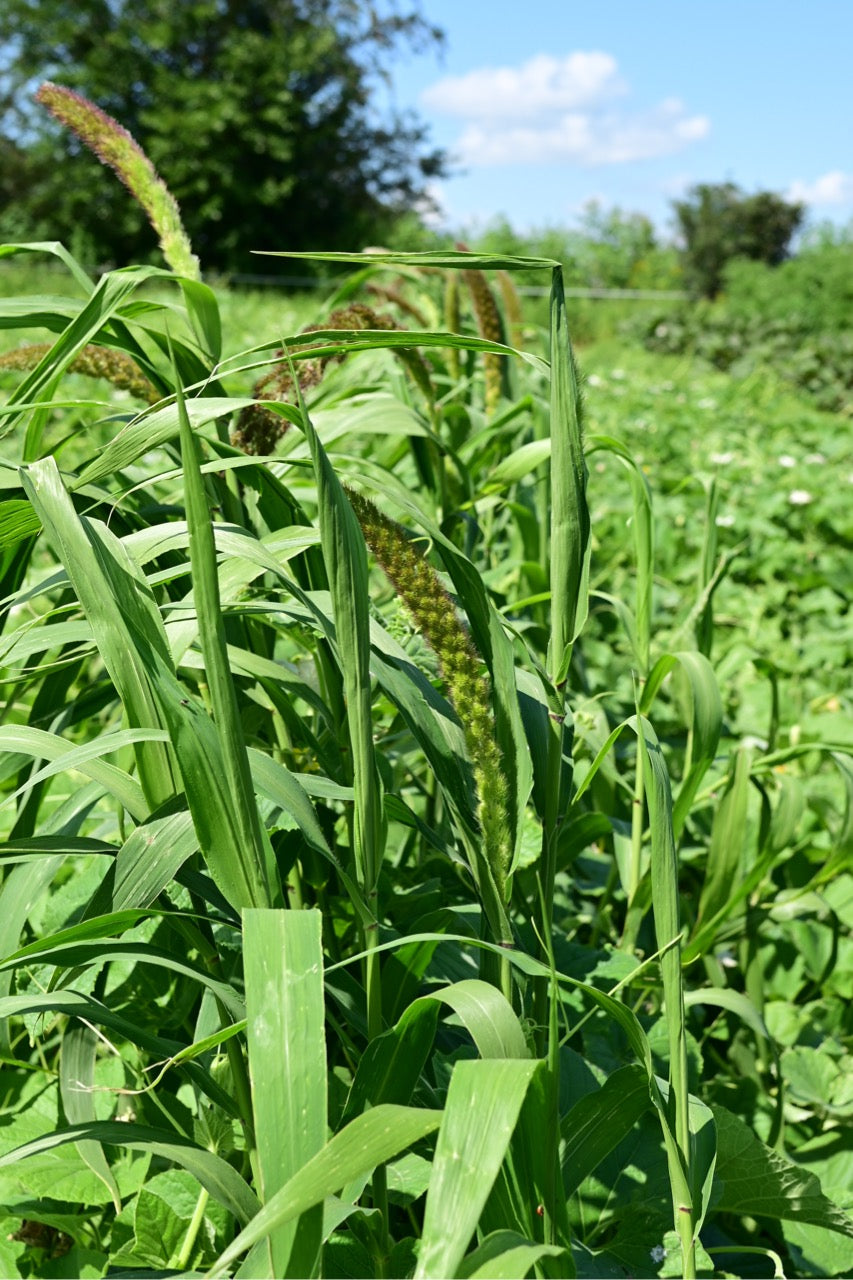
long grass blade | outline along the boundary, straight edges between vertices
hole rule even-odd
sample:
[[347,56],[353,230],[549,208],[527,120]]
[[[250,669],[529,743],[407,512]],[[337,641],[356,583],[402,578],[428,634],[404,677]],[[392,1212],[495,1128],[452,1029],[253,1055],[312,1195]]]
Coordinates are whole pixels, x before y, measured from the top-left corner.
[[[244,912],[245,966],[248,1047],[262,1201],[266,1203],[325,1146],[327,1121],[321,916],[317,911],[294,912],[251,910]],[[319,1264],[323,1220],[322,1205],[316,1205],[297,1218],[272,1230],[268,1238],[270,1274],[277,1277],[308,1277],[314,1275]]]
[[453,1072],[438,1140],[426,1206],[415,1280],[425,1280],[432,1276],[455,1277],[505,1155],[528,1087],[540,1063],[529,1061],[491,1059],[478,1062],[458,1062]]
[[182,390],[176,379],[176,388],[195,607],[213,714],[221,745],[223,776],[219,781],[228,791],[236,828],[235,837],[258,899],[254,906],[272,906],[281,903],[281,891],[277,884],[274,856],[259,817],[236,693],[228,659],[224,625],[220,604],[216,552],[210,511],[201,472],[198,446],[187,414]]

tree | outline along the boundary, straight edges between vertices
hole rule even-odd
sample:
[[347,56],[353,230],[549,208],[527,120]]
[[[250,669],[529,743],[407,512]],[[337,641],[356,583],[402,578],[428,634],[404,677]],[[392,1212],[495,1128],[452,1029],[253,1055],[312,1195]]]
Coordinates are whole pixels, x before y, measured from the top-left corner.
[[734,183],[700,184],[690,189],[686,200],[672,202],[682,239],[685,274],[689,287],[696,293],[712,299],[720,291],[724,267],[732,258],[741,257],[777,266],[788,257],[791,239],[803,220],[805,208],[802,204],[789,202],[771,192],[759,192],[748,197]]
[[32,93],[40,81],[50,79],[84,94],[131,132],[150,157],[179,202],[193,243],[205,267],[258,270],[252,249],[357,248],[380,239],[399,214],[424,197],[427,180],[444,172],[443,153],[429,148],[424,125],[413,116],[391,112],[383,120],[375,104],[375,92],[400,44],[416,48],[441,41],[441,33],[410,7],[401,12],[398,0],[37,0],[5,0],[0,10],[0,128],[15,164],[15,190],[0,182],[0,235],[27,224],[30,238],[88,237],[101,261],[142,260],[153,251],[150,229],[114,178],[32,103]]

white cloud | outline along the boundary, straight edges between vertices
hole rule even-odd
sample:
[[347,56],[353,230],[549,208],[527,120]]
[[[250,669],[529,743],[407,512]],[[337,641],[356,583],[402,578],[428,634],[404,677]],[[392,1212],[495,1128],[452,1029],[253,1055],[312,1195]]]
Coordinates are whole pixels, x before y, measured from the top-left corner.
[[589,166],[626,163],[675,153],[708,135],[711,123],[705,115],[689,115],[681,100],[669,97],[650,110],[630,112],[618,108],[617,100],[629,93],[614,58],[604,52],[574,52],[560,59],[543,53],[516,67],[480,68],[461,76],[444,78],[426,90],[421,99],[427,109],[457,117],[465,126],[453,150],[468,167],[573,162]]
[[600,52],[575,52],[561,59],[545,54],[537,55],[518,67],[480,68],[461,76],[446,77],[424,91],[422,101],[427,108],[442,114],[481,121],[533,119],[554,112],[564,112],[590,106],[623,94],[627,88],[617,74],[617,65],[613,56]]
[[841,170],[833,170],[819,177],[810,184],[799,179],[794,181],[786,194],[787,199],[811,205],[841,205],[853,202],[853,175],[843,173]]
[[471,124],[462,134],[455,146],[462,162],[471,166],[573,162],[589,166],[626,163],[670,154],[707,135],[710,125],[705,116],[686,117],[680,104],[669,103],[643,115],[627,118],[611,114],[569,113],[550,122],[525,126],[493,128],[483,124]]

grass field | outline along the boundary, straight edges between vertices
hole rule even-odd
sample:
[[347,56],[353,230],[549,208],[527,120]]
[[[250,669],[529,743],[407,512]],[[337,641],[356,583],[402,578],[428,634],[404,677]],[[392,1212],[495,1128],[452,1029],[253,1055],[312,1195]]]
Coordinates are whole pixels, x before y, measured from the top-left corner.
[[524,360],[499,354],[518,320],[495,263],[448,253],[446,265],[364,261],[335,299],[244,294],[117,271],[92,294],[10,260],[1,310],[6,353],[25,341],[53,344],[0,373],[6,400],[0,514],[4,583],[0,945],[0,1274],[31,1276],[135,1274],[439,1277],[819,1276],[848,1274],[853,1257],[851,1007],[853,992],[853,811],[849,590],[853,466],[843,417],[817,411],[765,371],[741,380],[613,338],[580,344],[575,384],[557,273],[550,309],[522,317]]

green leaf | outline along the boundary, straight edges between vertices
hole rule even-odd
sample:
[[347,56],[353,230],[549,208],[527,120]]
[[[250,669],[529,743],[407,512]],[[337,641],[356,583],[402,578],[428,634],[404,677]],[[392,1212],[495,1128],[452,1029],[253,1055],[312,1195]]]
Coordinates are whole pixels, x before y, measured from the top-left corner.
[[583,448],[580,394],[567,325],[567,316],[561,268],[556,266],[552,269],[550,311],[551,380],[550,431],[552,445],[551,462],[551,521],[550,544],[551,630],[548,653],[548,670],[553,683],[560,684],[569,647],[583,627],[587,613],[588,565],[590,524],[586,498],[586,471]]
[[732,776],[715,814],[707,860],[705,878],[700,896],[697,926],[715,918],[731,899],[740,879],[739,871],[742,863],[751,767],[751,751],[741,748],[736,754]]
[[460,1280],[522,1280],[542,1257],[560,1257],[565,1251],[557,1246],[536,1243],[526,1239],[515,1231],[504,1230],[494,1232],[487,1236],[477,1248],[465,1258],[456,1273]]
[[222,1158],[171,1132],[141,1125],[109,1121],[76,1124],[38,1138],[0,1156],[0,1169],[61,1146],[86,1140],[148,1152],[173,1162],[188,1170],[204,1188],[243,1224],[257,1212],[258,1201],[240,1175]]
[[531,1061],[493,1059],[457,1062],[452,1075],[434,1159],[432,1178],[427,1196],[421,1244],[415,1278],[421,1280],[434,1276],[455,1276],[505,1156],[530,1082],[540,1063]]
[[[263,1203],[267,1202],[323,1148],[326,1139],[327,1097],[321,918],[319,911],[271,911],[249,910],[244,912],[244,954],[247,1008],[247,1032],[254,1118]],[[319,1260],[323,1220],[322,1205],[316,1205],[299,1217],[272,1230],[268,1238],[271,1276],[313,1276]]]
[[723,1107],[714,1105],[712,1109],[717,1126],[718,1154],[715,1178],[715,1211],[757,1216],[809,1224],[836,1232],[853,1239],[853,1218],[833,1204],[823,1193],[820,1182],[814,1173],[791,1163],[761,1142],[743,1121]]
[[79,746],[65,740],[56,734],[22,725],[11,725],[0,729],[0,750],[17,752],[53,762],[28,778],[27,782],[4,799],[3,804],[9,803],[42,778],[48,778],[67,770],[77,770],[101,785],[106,793],[111,794],[137,819],[144,818],[147,812],[146,800],[139,786],[124,770],[103,761],[101,757],[133,744],[162,743],[166,735],[159,729],[140,729],[102,734],[92,742]]
[[[218,1214],[210,1214],[210,1207],[200,1206],[203,1215],[202,1230],[198,1229],[196,1216],[199,1212],[199,1185],[186,1170],[173,1169],[149,1178],[139,1193],[133,1215],[134,1239],[131,1248],[135,1258],[158,1271],[181,1266],[183,1253],[192,1231],[192,1249],[185,1264],[198,1266],[211,1259],[210,1237],[218,1226],[217,1236],[225,1238],[228,1221],[220,1209]],[[215,1223],[210,1220],[214,1216],[220,1220]]]
[[[76,1021],[67,1027],[63,1036],[60,1060],[60,1088],[65,1115],[70,1124],[95,1121],[94,1076],[98,1039],[93,1029]],[[116,1213],[121,1212],[121,1196],[100,1143],[82,1140],[76,1145],[80,1156],[93,1172],[103,1181],[111,1196]]]
[[191,427],[182,390],[178,383],[173,354],[180,428],[180,437],[193,583],[193,593],[216,733],[219,739],[222,774],[209,782],[227,791],[233,827],[233,848],[230,857],[239,862],[249,895],[246,905],[260,907],[280,905],[281,891],[277,878],[274,855],[258,814],[236,692],[228,660],[224,625],[220,603],[216,551],[210,511],[200,467],[199,447]]
[[223,1275],[241,1254],[278,1227],[294,1219],[356,1179],[368,1174],[437,1128],[441,1118],[440,1112],[383,1104],[359,1116],[332,1138],[320,1153],[312,1159],[271,1198],[223,1253],[210,1273],[211,1277]]
[[629,1065],[618,1070],[609,1076],[601,1088],[580,1098],[563,1119],[560,1126],[562,1143],[561,1161],[565,1193],[567,1198],[631,1130],[637,1121],[651,1106],[647,1073],[638,1065]]
[[[53,549],[65,568],[92,629],[100,653],[123,704],[132,728],[165,729],[148,675],[155,658],[170,665],[168,644],[157,604],[148,583],[107,527],[79,518],[73,506],[53,458],[47,458],[21,471],[22,484],[43,524]],[[142,785],[150,808],[157,807],[179,790],[174,781],[169,746],[161,741],[140,743],[135,752]]]
[[687,680],[691,710],[687,763],[673,810],[674,837],[679,838],[701,781],[715,758],[723,725],[723,706],[716,675],[707,658],[695,651],[680,651],[673,654],[665,654],[655,664],[646,684],[640,706],[641,711],[648,713],[664,679],[678,665]]
[[384,854],[384,839],[381,794],[374,751],[370,670],[370,631],[367,553],[360,526],[300,398],[303,431],[309,443],[316,481],[322,551],[332,599],[338,658],[342,672],[347,711],[346,717],[352,756],[353,783],[355,794],[354,817],[354,855],[360,883],[368,896],[375,890]]

